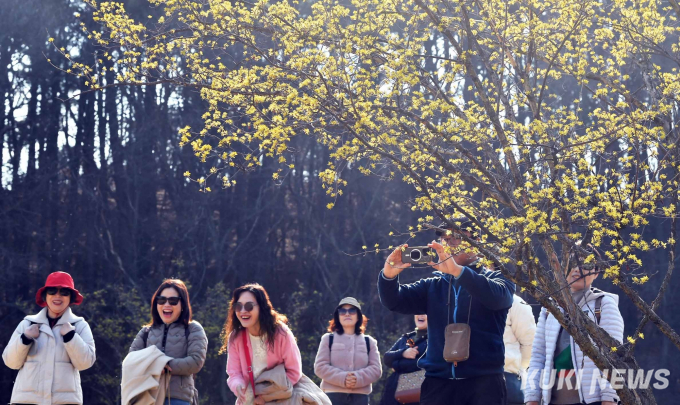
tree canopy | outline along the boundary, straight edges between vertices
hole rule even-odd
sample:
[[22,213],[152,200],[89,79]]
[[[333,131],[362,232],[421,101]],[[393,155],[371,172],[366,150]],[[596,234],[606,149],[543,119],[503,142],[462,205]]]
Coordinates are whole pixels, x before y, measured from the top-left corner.
[[[205,192],[233,186],[237,173],[256,169],[267,159],[279,165],[272,175],[274,182],[294,174],[305,151],[295,147],[295,138],[309,136],[329,150],[330,161],[319,174],[332,208],[347,186],[348,170],[407,183],[417,192],[409,207],[422,215],[410,230],[412,234],[433,227],[435,216],[459,230],[455,217],[464,216],[474,222],[467,243],[555,314],[600,368],[636,368],[632,350],[649,320],[680,349],[680,337],[656,312],[674,267],[678,187],[678,63],[678,3],[653,1],[410,0],[404,2],[373,0],[294,2],[197,1],[149,0],[155,14],[144,20],[130,17],[121,3],[91,1],[93,24],[81,24],[92,43],[106,51],[94,65],[74,61],[65,71],[84,78],[90,90],[169,83],[198,90],[206,105],[200,126],[182,126],[180,146],[189,145],[206,168],[205,175],[185,172]],[[576,309],[566,289],[565,271],[578,243],[592,244],[602,255],[588,254],[579,265],[595,264],[630,298],[644,316],[635,333],[621,346]],[[663,271],[665,276],[653,303],[641,299],[637,287]],[[626,403],[653,403],[651,391],[625,388],[618,391]],[[650,252],[667,257],[665,268],[649,268],[642,259]],[[111,59],[116,71],[115,80],[103,79],[108,71],[102,59]],[[664,233],[650,238],[646,228],[661,225]],[[559,314],[557,305],[568,309],[569,318]],[[54,43],[67,60],[70,52]],[[588,336],[594,338],[603,351],[590,344]]]

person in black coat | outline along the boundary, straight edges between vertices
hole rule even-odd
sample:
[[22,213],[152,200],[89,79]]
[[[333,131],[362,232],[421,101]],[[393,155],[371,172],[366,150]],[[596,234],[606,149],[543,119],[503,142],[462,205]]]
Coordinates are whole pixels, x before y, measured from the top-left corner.
[[399,405],[395,398],[395,392],[397,388],[399,377],[402,374],[415,372],[419,370],[417,363],[418,359],[424,354],[427,348],[427,315],[415,315],[416,330],[403,335],[391,348],[384,356],[384,361],[386,365],[394,370],[394,371],[387,380],[381,401],[381,405]]

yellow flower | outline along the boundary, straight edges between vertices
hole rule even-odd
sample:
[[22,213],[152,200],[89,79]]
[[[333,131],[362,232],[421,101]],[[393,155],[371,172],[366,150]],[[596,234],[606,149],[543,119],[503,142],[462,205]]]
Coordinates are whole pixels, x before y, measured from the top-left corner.
[[333,208],[334,207],[334,203],[328,203],[327,205],[327,209],[329,209],[329,210]]
[[531,283],[535,288],[538,284],[537,280],[532,280]]
[[614,352],[616,352],[617,351],[617,347],[611,347],[611,351]]
[[362,249],[365,249],[363,250],[367,249],[367,246],[363,245],[365,246],[362,246]]
[[628,335],[627,339],[629,343],[634,344],[635,344],[635,341],[637,341],[633,338],[629,336]]
[[54,41],[54,37],[53,39],[52,37],[48,39],[48,42],[53,43]]
[[207,192],[211,192],[211,188],[210,187],[206,187],[205,191]]
[[644,334],[643,333],[639,333],[638,336],[642,339],[644,339]]
[[185,176],[183,177],[190,177],[191,175],[192,174],[188,171],[185,171],[183,175]]

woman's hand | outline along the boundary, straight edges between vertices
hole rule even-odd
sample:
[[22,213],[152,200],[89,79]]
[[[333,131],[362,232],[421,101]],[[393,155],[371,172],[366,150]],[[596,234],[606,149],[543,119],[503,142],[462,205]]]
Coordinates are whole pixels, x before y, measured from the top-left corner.
[[357,382],[357,378],[355,374],[352,372],[351,372],[347,374],[345,381],[345,387],[351,389],[355,387]]
[[68,322],[65,322],[67,323],[61,325],[60,330],[60,332],[61,336],[65,336],[68,333],[73,330],[75,330],[75,327]]
[[254,405],[265,405],[265,401],[263,397],[259,396],[257,396],[254,400]]
[[165,371],[170,374],[171,372],[172,374],[172,368],[168,365],[170,364],[166,364],[164,368]]
[[415,359],[419,353],[417,347],[413,347],[405,350],[402,355],[403,355],[404,358],[411,359]]
[[39,337],[39,325],[37,324],[32,324],[32,325],[25,329],[23,333],[26,337],[31,339],[35,339]]
[[412,265],[409,263],[403,263],[402,258],[402,249],[409,246],[405,244],[398,247],[388,256],[384,265],[383,274],[388,278],[394,278],[406,268]]
[[[526,405],[539,405],[539,402],[537,401],[529,401],[531,402],[526,402]],[[604,405],[604,403],[602,404]]]
[[236,394],[238,398],[240,403],[244,404],[246,400],[246,387],[242,385],[238,385],[236,388]]

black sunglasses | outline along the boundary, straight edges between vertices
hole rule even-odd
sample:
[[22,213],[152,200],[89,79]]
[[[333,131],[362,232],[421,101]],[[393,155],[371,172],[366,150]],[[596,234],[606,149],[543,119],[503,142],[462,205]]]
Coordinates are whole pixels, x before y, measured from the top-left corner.
[[246,312],[251,312],[256,305],[257,307],[257,304],[253,302],[247,302],[244,304],[240,302],[235,302],[234,305],[235,312],[241,312],[244,308]]
[[156,298],[157,305],[165,305],[167,301],[171,306],[175,306],[178,304],[181,299],[180,297],[168,297],[160,296]]
[[57,295],[57,293],[61,296],[71,296],[71,290],[67,288],[47,287],[45,290],[47,295]]
[[339,315],[347,315],[345,314],[356,315],[357,313],[357,308],[351,307],[353,308],[339,308],[338,311]]

